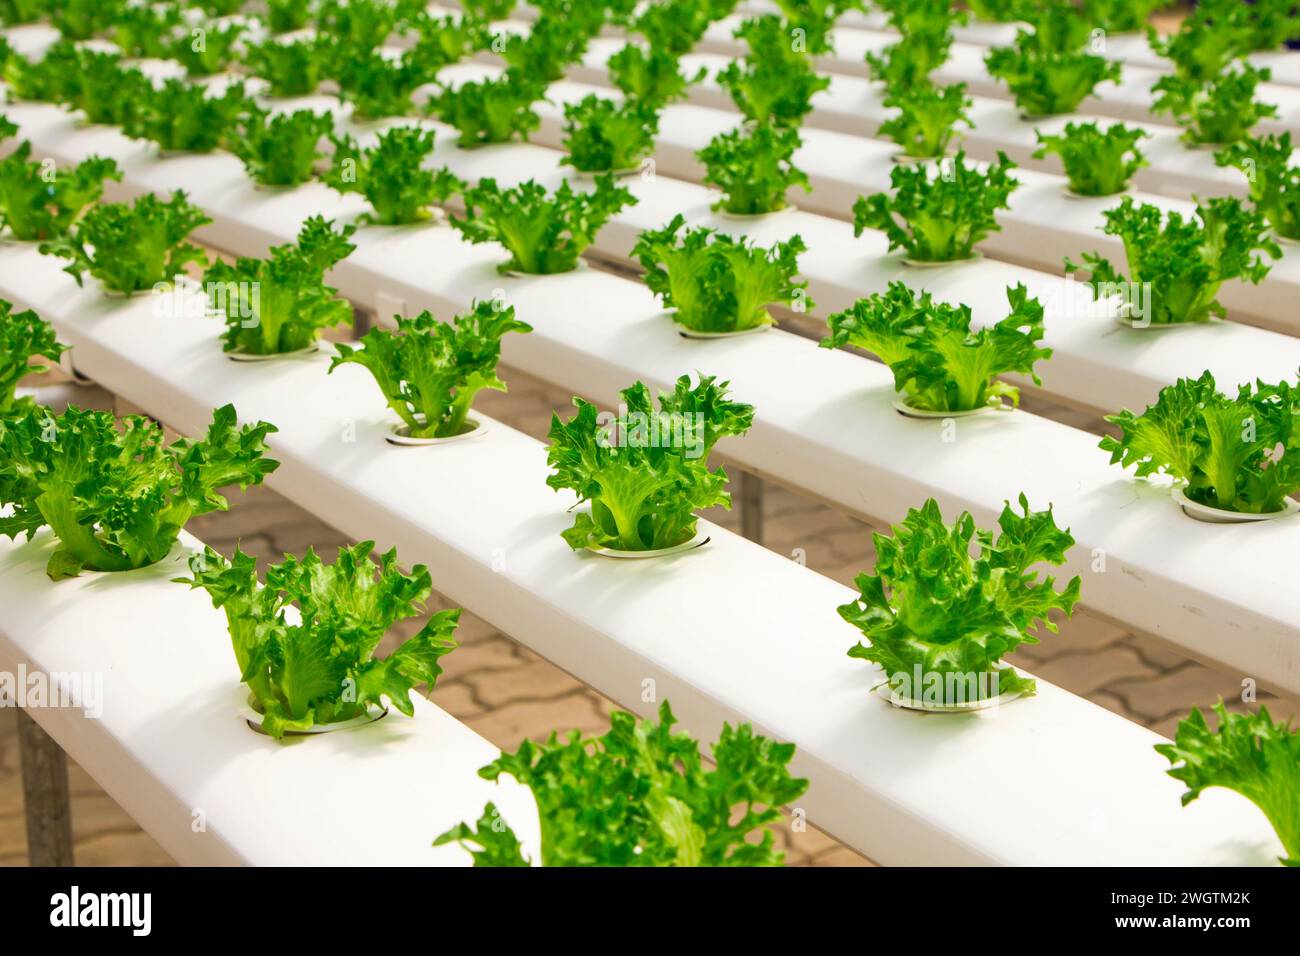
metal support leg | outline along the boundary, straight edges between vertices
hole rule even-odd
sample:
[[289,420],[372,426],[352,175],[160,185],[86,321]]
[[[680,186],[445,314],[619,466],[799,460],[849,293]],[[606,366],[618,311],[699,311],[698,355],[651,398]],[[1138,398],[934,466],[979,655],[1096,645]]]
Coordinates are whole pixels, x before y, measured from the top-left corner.
[[753,542],[761,544],[763,537],[763,480],[752,473],[741,471],[740,476],[739,496],[740,500],[739,505],[742,535]]
[[74,860],[66,754],[22,708],[17,712],[29,858],[31,866],[73,866]]

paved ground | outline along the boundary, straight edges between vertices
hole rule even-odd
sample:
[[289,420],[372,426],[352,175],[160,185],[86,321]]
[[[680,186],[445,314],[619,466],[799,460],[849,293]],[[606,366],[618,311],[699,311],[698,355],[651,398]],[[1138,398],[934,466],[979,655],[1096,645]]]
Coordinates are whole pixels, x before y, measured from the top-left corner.
[[[1235,700],[1240,681],[1194,662],[1153,639],[1131,635],[1122,628],[1079,613],[1060,632],[1019,655],[1016,662],[1042,677],[1167,735],[1192,705],[1209,706],[1220,696]],[[514,748],[523,737],[542,737],[557,727],[601,731],[611,704],[601,696],[472,615],[465,614],[460,635],[464,646],[447,659],[447,674],[434,695],[440,705],[498,746]],[[874,562],[869,526],[794,493],[768,484],[764,504],[767,546],[790,556],[802,548],[809,567],[845,583]],[[202,539],[226,553],[236,544],[264,559],[314,546],[328,551],[346,542],[340,534],[265,488],[233,496],[233,510],[194,521],[190,528]],[[92,865],[127,865],[170,862],[164,853],[77,767],[72,774],[77,862]],[[544,436],[553,409],[568,407],[568,395],[505,369],[512,391],[507,395],[487,394],[480,404],[484,412],[536,437]],[[14,715],[0,710],[0,865],[20,865],[26,861]],[[814,830],[795,835],[781,828],[791,864],[860,865],[867,861]],[[1034,409],[1083,427],[1098,427],[1090,417],[1039,402]],[[735,529],[737,514],[718,511],[708,517]],[[1271,703],[1277,711],[1295,713],[1295,705]]]

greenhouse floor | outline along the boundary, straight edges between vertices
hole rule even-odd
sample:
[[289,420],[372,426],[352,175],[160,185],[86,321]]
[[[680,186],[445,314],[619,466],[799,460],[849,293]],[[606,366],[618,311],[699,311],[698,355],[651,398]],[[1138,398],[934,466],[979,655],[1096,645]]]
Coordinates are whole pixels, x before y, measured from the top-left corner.
[[[1123,628],[1079,612],[1054,635],[1016,655],[1015,662],[1041,677],[1168,736],[1192,706],[1208,707],[1221,695],[1232,702],[1240,697],[1239,679],[1212,670],[1151,638],[1127,633]],[[446,673],[435,692],[436,703],[494,744],[513,749],[523,737],[543,737],[553,729],[579,728],[593,733],[604,729],[611,702],[467,612],[458,633],[463,646],[446,660]],[[795,493],[769,484],[764,504],[765,544],[792,557],[801,549],[809,567],[846,584],[874,562],[869,526]],[[311,547],[328,550],[347,542],[339,533],[264,487],[230,495],[232,510],[199,518],[187,526],[196,536],[227,554],[237,541],[262,560]],[[170,858],[78,767],[70,766],[76,861],[83,865],[122,866],[170,864]],[[552,410],[568,408],[568,395],[506,368],[501,375],[512,387],[510,394],[483,393],[475,406],[485,413],[537,438],[545,438]],[[0,709],[0,867],[27,864],[15,713]],[[868,865],[862,857],[812,828],[795,834],[788,826],[776,829],[791,864],[822,866]],[[1033,410],[1096,431],[1097,419],[1030,400]],[[1260,693],[1276,717],[1300,715],[1300,703],[1280,701]],[[718,512],[707,517],[738,531],[737,514]],[[1160,773],[1165,762],[1153,754],[1152,773]],[[846,651],[854,639],[846,629]]]

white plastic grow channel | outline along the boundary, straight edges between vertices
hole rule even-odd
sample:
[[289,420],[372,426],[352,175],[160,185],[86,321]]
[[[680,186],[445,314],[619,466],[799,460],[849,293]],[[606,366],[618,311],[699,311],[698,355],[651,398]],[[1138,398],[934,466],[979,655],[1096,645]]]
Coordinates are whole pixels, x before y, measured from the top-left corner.
[[[283,363],[236,364],[220,353],[216,322],[157,314],[152,297],[116,301],[77,286],[50,260],[27,248],[0,249],[1,293],[48,317],[94,379],[185,433],[203,428],[215,405],[233,401],[244,422],[263,418],[280,426],[270,445],[281,465],[267,483],[354,538],[370,538],[431,569],[435,588],[621,703],[645,715],[666,698],[698,739],[714,740],[723,721],[744,721],[799,748],[791,770],[812,780],[801,806],[810,820],[882,864],[1268,864],[1281,849],[1263,816],[1242,797],[1213,790],[1188,809],[1179,806],[1182,785],[1164,774],[1165,761],[1151,749],[1160,736],[1042,682],[1037,696],[986,715],[937,720],[889,705],[870,692],[880,672],[845,656],[858,635],[835,611],[853,592],[779,555],[705,522],[710,545],[661,562],[625,562],[571,552],[559,533],[571,523],[572,496],[548,489],[544,446],[495,421],[483,438],[430,450],[392,447],[382,440],[391,415],[366,371],[349,365],[327,376],[328,357]],[[522,314],[543,327],[552,323],[537,299],[565,302],[576,289],[527,283],[513,297]],[[471,289],[489,277],[489,260],[454,262],[426,249],[425,261],[439,262]],[[232,676],[225,643],[213,634],[210,662],[188,663],[227,689]],[[777,348],[766,356],[767,374],[800,374],[802,361]],[[1,575],[5,587],[31,588],[44,563],[31,558],[22,575]],[[71,653],[39,660],[42,666],[109,666]],[[644,348],[662,356],[681,338],[640,333]],[[1008,794],[1038,810],[1007,825],[1004,812]],[[175,743],[170,730],[134,717],[134,732]],[[224,697],[185,695],[223,717],[234,690]],[[605,298],[611,332],[626,328],[620,302]],[[98,629],[88,624],[61,638],[77,648]],[[817,399],[794,412],[839,417]],[[413,853],[426,852],[427,827],[411,831]],[[774,333],[748,338],[746,348],[782,344]],[[168,633],[164,660],[179,656],[177,637]],[[861,422],[862,409],[845,409],[849,421]],[[800,457],[805,449],[785,443],[784,453]],[[110,612],[85,610],[98,625]],[[272,753],[252,739],[249,753]],[[1009,415],[1010,432],[1027,419]],[[459,803],[447,816],[469,816]],[[759,441],[781,440],[771,428]]]
[[[471,854],[454,845],[433,848],[432,839],[460,822],[477,820],[487,802],[494,801],[535,859],[540,845],[537,809],[530,790],[507,777],[497,785],[477,777],[477,770],[499,756],[497,748],[417,694],[414,719],[395,712],[368,726],[283,745],[250,729],[238,711],[248,691],[241,685],[223,612],[213,608],[207,595],[170,580],[186,574],[186,559],[203,547],[186,533],[168,559],[142,570],[113,574],[91,573],[53,584],[44,572],[55,542],[48,528],[20,545],[0,538],[0,671],[87,676],[100,683],[102,712],[90,717],[83,708],[30,707],[27,712],[179,863],[189,865],[470,865]],[[81,697],[83,707],[97,703],[91,695]]]

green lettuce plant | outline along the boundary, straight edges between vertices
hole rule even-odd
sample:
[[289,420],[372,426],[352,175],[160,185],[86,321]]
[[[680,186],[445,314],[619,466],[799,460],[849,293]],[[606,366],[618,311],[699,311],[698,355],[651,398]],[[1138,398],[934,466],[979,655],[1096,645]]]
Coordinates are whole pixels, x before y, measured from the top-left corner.
[[832,31],[839,19],[849,10],[865,10],[864,0],[775,0],[776,5],[788,23],[790,29],[802,31],[799,38],[805,43],[807,52],[816,55],[826,55],[834,52]]
[[743,61],[734,60],[716,74],[715,79],[730,95],[737,108],[749,121],[797,128],[812,107],[812,97],[829,87],[831,79],[814,71],[811,55],[792,50],[787,25],[779,17],[768,15],[745,21],[734,34],[748,44],[749,54]]
[[1256,101],[1254,97],[1258,83],[1270,79],[1269,69],[1256,69],[1244,63],[1234,70],[1225,70],[1203,84],[1174,74],[1163,75],[1152,87],[1152,92],[1160,94],[1151,107],[1153,113],[1169,113],[1184,130],[1182,139],[1189,144],[1229,144],[1241,139],[1262,119],[1278,116],[1277,106]]
[[1249,25],[1234,11],[1246,5],[1235,3],[1228,5],[1199,2],[1173,34],[1162,36],[1152,27],[1147,28],[1148,43],[1154,52],[1170,60],[1178,76],[1200,84],[1213,79],[1235,60],[1249,53],[1253,46]]
[[207,591],[215,607],[225,612],[241,680],[249,689],[249,705],[262,716],[261,728],[274,739],[354,719],[390,704],[409,717],[415,714],[410,692],[423,683],[431,693],[443,671],[439,660],[459,646],[454,638],[461,609],[444,610],[431,615],[417,633],[382,658],[376,656],[380,643],[396,622],[419,616],[432,590],[428,568],[417,564],[408,575],[400,570],[395,548],[383,554],[377,564],[371,557],[375,542],[365,541],[340,549],[335,564],[325,564],[310,547],[301,559],[291,555],[265,569],[265,584],[258,581],[256,559],[238,549],[230,561],[210,548],[191,559],[192,577],[176,580]]
[[249,175],[255,182],[268,186],[289,186],[304,183],[313,178],[316,162],[324,156],[321,147],[322,141],[333,132],[333,117],[328,113],[316,113],[310,110],[298,110],[291,113],[275,113],[257,108],[249,108],[238,120],[230,137],[229,149],[242,160]]
[[499,267],[500,271],[539,275],[567,272],[576,268],[578,259],[607,221],[621,209],[636,202],[630,191],[618,185],[610,174],[596,177],[594,190],[587,192],[575,191],[566,180],[553,194],[532,179],[514,187],[502,189],[491,177],[464,191],[465,216],[451,219],[451,223],[470,243],[497,242],[510,254],[510,259]]
[[553,415],[547,461],[554,472],[546,479],[550,488],[571,490],[591,508],[577,513],[573,525],[562,534],[573,550],[598,547],[640,551],[670,548],[692,540],[698,530],[696,511],[716,506],[731,507],[724,468],[709,470],[707,458],[719,438],[746,433],[753,421],[753,407],[726,399],[727,384],[703,376],[693,388],[687,375],[678,379],[673,392],[660,395],[657,411],[648,388],[639,382],[621,392],[619,417],[610,423],[590,402],[574,397],[577,414],[566,423]]
[[740,128],[717,135],[696,157],[707,167],[702,181],[719,189],[724,196],[712,206],[732,214],[753,215],[775,212],[787,208],[787,191],[797,186],[809,191],[811,186],[805,173],[793,164],[793,155],[802,144],[797,130],[761,124],[751,129]]
[[124,130],[129,137],[154,141],[163,151],[207,153],[225,144],[235,120],[247,109],[249,102],[242,84],[234,84],[219,96],[211,96],[204,88],[179,79],[168,79],[159,87],[145,89],[141,100],[126,114]]
[[345,364],[359,364],[371,372],[389,406],[403,422],[410,438],[447,438],[466,433],[478,426],[468,417],[475,397],[484,389],[507,391],[506,384],[496,375],[503,337],[510,332],[529,333],[532,327],[516,319],[513,307],[503,307],[493,302],[475,302],[468,313],[457,316],[450,324],[436,320],[428,310],[413,318],[396,317],[397,331],[373,327],[361,340],[361,349],[341,343],[329,371]]
[[806,296],[807,282],[797,282],[798,258],[807,248],[799,235],[764,250],[742,237],[736,238],[705,228],[688,229],[681,235],[686,219],[680,213],[664,229],[642,232],[631,254],[646,268],[645,283],[675,314],[675,321],[688,329],[706,332],[735,332],[775,324],[768,307],[780,304],[803,312],[813,304]]
[[369,120],[410,114],[414,109],[413,94],[417,88],[434,80],[436,68],[425,61],[418,47],[409,48],[397,57],[388,57],[378,49],[336,46],[333,55],[334,65],[332,76],[338,85],[340,99],[352,105],[354,118]]
[[581,60],[592,36],[582,18],[543,15],[533,24],[532,29],[525,34],[514,33],[497,38],[494,48],[499,46],[501,56],[511,70],[530,79],[548,84],[558,81],[564,77],[566,69],[572,64]]
[[[717,17],[711,3],[697,0],[665,0],[659,3],[647,6],[634,22],[633,29],[647,39],[651,47],[663,50],[675,56],[679,56],[688,52],[700,41],[711,22]],[[725,5],[730,8],[735,6],[735,2],[730,2]]]
[[912,84],[899,84],[889,88],[882,105],[899,110],[898,114],[881,123],[878,132],[900,146],[905,156],[919,158],[937,158],[944,155],[957,134],[957,123],[973,126],[967,112],[973,101],[965,95],[966,87],[964,82],[939,88],[925,79]]
[[1103,132],[1095,122],[1068,124],[1060,134],[1048,135],[1036,132],[1039,147],[1032,157],[1039,160],[1052,153],[1060,157],[1071,191],[1082,196],[1105,196],[1126,192],[1133,176],[1138,170],[1149,165],[1138,145],[1139,140],[1149,137],[1149,132],[1115,122]]
[[1085,0],[1083,7],[1084,17],[1096,27],[1110,33],[1122,33],[1133,32],[1144,29],[1152,14],[1171,6],[1175,0]]
[[458,144],[464,148],[493,143],[502,143],[517,138],[527,140],[528,134],[540,128],[540,118],[531,105],[544,96],[545,87],[532,79],[508,71],[500,77],[461,83],[454,87],[445,87],[427,102],[427,109],[445,123],[456,128],[459,134]]
[[[676,720],[667,701],[660,705],[659,722],[639,721],[631,712],[612,712],[609,732],[593,739],[575,730],[562,740],[554,732],[543,744],[525,740],[516,753],[506,753],[480,770],[481,777],[496,781],[506,774],[531,789],[542,821],[540,859],[542,866],[695,867],[781,866],[784,856],[775,849],[771,825],[781,816],[778,808],[805,793],[808,781],[791,776],[788,767],[796,748],[755,734],[748,723],[734,728],[726,723],[711,752],[716,767],[706,770],[698,744],[688,733],[672,731]],[[474,826],[462,823],[436,838],[434,846],[457,842],[473,855],[475,866],[529,866],[520,841],[491,802]]]
[[[65,234],[86,208],[101,198],[105,180],[121,181],[122,174],[114,160],[92,156],[74,166],[66,167],[33,161],[31,142],[24,141],[0,160],[0,226],[14,238],[23,241],[46,241]],[[7,138],[17,129],[0,116],[0,140]]]
[[855,237],[869,227],[884,231],[889,240],[889,249],[902,248],[914,262],[946,262],[973,258],[975,245],[992,232],[1001,230],[996,220],[996,210],[1009,208],[1009,195],[1020,184],[1009,173],[1016,166],[1000,151],[996,163],[982,170],[966,164],[964,151],[933,169],[926,165],[896,166],[891,173],[892,192],[859,197],[853,208]]
[[849,650],[849,656],[880,665],[893,692],[901,697],[936,704],[962,704],[1010,693],[1033,694],[1037,683],[1001,662],[1003,657],[1024,644],[1038,644],[1037,631],[1058,631],[1050,612],[1071,614],[1080,594],[1080,578],[1076,576],[1059,592],[1053,575],[1040,576],[1039,564],[1062,565],[1075,539],[1057,526],[1051,510],[1031,512],[1025,495],[1019,495],[1020,512],[1007,503],[999,518],[1000,535],[977,527],[972,516],[964,511],[952,525],[946,525],[936,500],[930,499],[919,509],[911,509],[891,535],[873,534],[876,556],[875,573],[857,576],[858,598],[838,608],[840,615],[868,639]]
[[265,457],[267,434],[276,430],[264,422],[239,428],[234,407],[229,404],[215,411],[207,435],[201,440],[180,439],[164,447],[162,427],[148,418],[132,415],[119,420],[110,413],[84,410],[71,406],[60,416],[38,405],[0,427],[0,505],[12,506],[11,514],[0,518],[0,533],[16,540],[21,534],[30,537],[47,524],[60,542],[47,563],[47,575],[55,581],[87,571],[126,571],[154,564],[170,553],[182,528],[190,518],[229,507],[219,490],[237,484],[242,490],[260,483],[279,463]]
[[244,53],[244,62],[253,74],[267,82],[269,96],[284,98],[310,95],[315,92],[327,72],[332,46],[322,38],[314,36],[288,42],[272,38],[258,44],[249,44]]
[[1021,110],[1032,117],[1073,112],[1100,83],[1107,81],[1118,82],[1121,75],[1120,63],[1087,51],[1092,27],[1068,3],[1049,7],[1034,19],[1034,32],[1019,31],[1012,46],[991,48],[984,59],[989,74],[1005,82]]
[[76,53],[76,69],[67,76],[61,98],[69,108],[81,110],[87,123],[120,126],[125,124],[139,104],[153,96],[153,87],[142,71],[124,66],[118,54],[80,48]]
[[206,265],[206,254],[186,240],[192,230],[211,221],[201,209],[189,203],[184,191],[177,191],[166,201],[151,193],[140,196],[132,203],[110,203],[93,206],[67,233],[40,245],[39,252],[69,260],[65,270],[81,284],[87,271],[112,293],[127,294],[148,290],[170,281],[189,264]]
[[238,59],[236,48],[245,33],[245,25],[237,21],[228,21],[223,23],[207,22],[179,31],[170,49],[171,57],[185,67],[188,77],[210,76],[222,72]]
[[1202,712],[1197,707],[1178,725],[1174,742],[1156,745],[1155,750],[1173,765],[1166,773],[1188,786],[1180,801],[1185,806],[1197,799],[1204,790],[1218,786],[1235,792],[1257,805],[1273,827],[1286,853],[1280,861],[1284,866],[1300,867],[1300,734],[1289,722],[1273,721],[1266,707],[1261,706],[1256,713],[1229,713],[1221,699],[1213,708],[1218,717],[1218,729],[1212,732]]
[[110,28],[119,10],[125,5],[123,0],[62,0],[50,4],[47,11],[51,23],[67,40],[86,41]]
[[1216,298],[1225,281],[1237,278],[1257,285],[1271,270],[1264,257],[1280,258],[1281,250],[1268,234],[1266,217],[1258,211],[1248,209],[1236,198],[1222,197],[1197,202],[1196,221],[1172,210],[1164,217],[1158,207],[1150,204],[1137,205],[1129,195],[1118,206],[1106,211],[1104,232],[1123,241],[1129,271],[1126,276],[1098,253],[1083,253],[1081,264],[1066,259],[1066,272],[1090,271],[1092,283],[1120,297],[1131,318],[1157,325],[1202,322],[1227,314]]
[[46,14],[51,4],[51,0],[0,0],[0,22],[7,26],[12,26],[34,22]]
[[1135,467],[1138,478],[1161,473],[1183,483],[1186,498],[1209,507],[1245,514],[1269,514],[1282,511],[1287,497],[1300,489],[1300,432],[1295,424],[1300,413],[1300,390],[1288,383],[1240,385],[1234,398],[1218,391],[1211,373],[1206,371],[1199,379],[1182,379],[1160,391],[1157,401],[1138,416],[1127,409],[1106,419],[1120,428],[1121,436],[1104,436],[1099,447],[1111,454],[1111,463]]
[[652,47],[648,48],[629,42],[608,59],[607,68],[611,80],[628,100],[658,107],[686,98],[688,87],[704,79],[708,71],[703,67],[688,77],[681,70],[680,57],[660,48]]
[[266,23],[274,35],[300,30],[307,26],[311,18],[312,10],[312,0],[266,0]]
[[424,166],[424,160],[433,153],[435,131],[411,126],[396,126],[380,134],[375,145],[364,150],[347,134],[332,137],[335,148],[333,162],[325,177],[326,183],[339,192],[361,194],[370,203],[371,211],[363,215],[363,221],[383,225],[402,225],[425,221],[432,216],[431,209],[443,207],[452,196],[464,190],[465,184],[446,168],[430,169]]
[[57,363],[67,347],[58,342],[53,327],[31,310],[15,312],[12,303],[0,299],[0,429],[5,419],[30,413],[36,406],[31,398],[18,398],[15,393],[19,382],[28,375],[41,373],[48,370],[48,366],[30,361],[38,356]]
[[338,290],[325,284],[325,274],[356,248],[349,240],[356,228],[348,225],[336,231],[332,222],[319,215],[307,218],[295,242],[270,248],[268,258],[237,258],[233,264],[219,261],[208,268],[203,278],[212,309],[225,321],[224,350],[256,355],[273,355],[297,351],[314,345],[321,330],[353,322],[352,305],[338,295]]
[[72,85],[78,74],[80,55],[76,45],[68,41],[56,41],[39,59],[30,59],[14,51],[4,39],[0,36],[0,58],[3,62],[2,77],[5,84],[7,101],[29,101],[55,103],[64,102]]
[[118,11],[111,32],[112,39],[126,57],[168,58],[171,54],[174,34],[182,24],[181,7],[177,5],[141,4],[128,3]]
[[1247,137],[1218,151],[1214,157],[1218,166],[1233,166],[1241,170],[1247,179],[1250,199],[1254,209],[1263,215],[1277,236],[1300,240],[1300,168],[1291,165],[1292,147],[1290,132],[1275,136]]
[[896,31],[905,36],[921,34],[941,34],[950,32],[954,26],[966,23],[967,15],[948,0],[878,0],[877,5],[886,12],[889,21]]
[[829,316],[830,335],[820,343],[828,349],[852,345],[878,356],[893,371],[896,388],[910,408],[933,412],[958,412],[1003,405],[1005,399],[1018,406],[1019,389],[998,379],[1000,375],[1015,373],[1030,376],[1035,384],[1042,384],[1033,366],[1051,356],[1052,350],[1039,345],[1044,336],[1043,305],[1029,296],[1024,285],[1006,288],[1010,313],[994,325],[972,330],[971,308],[933,301],[929,291],[917,296],[904,282],[891,282],[885,294],[876,293],[855,303],[850,309]]
[[564,108],[565,120],[563,145],[567,154],[560,162],[582,172],[599,173],[623,171],[636,168],[653,151],[655,138],[658,133],[658,113],[654,106],[636,101],[620,102],[591,93],[579,101],[566,104]]

